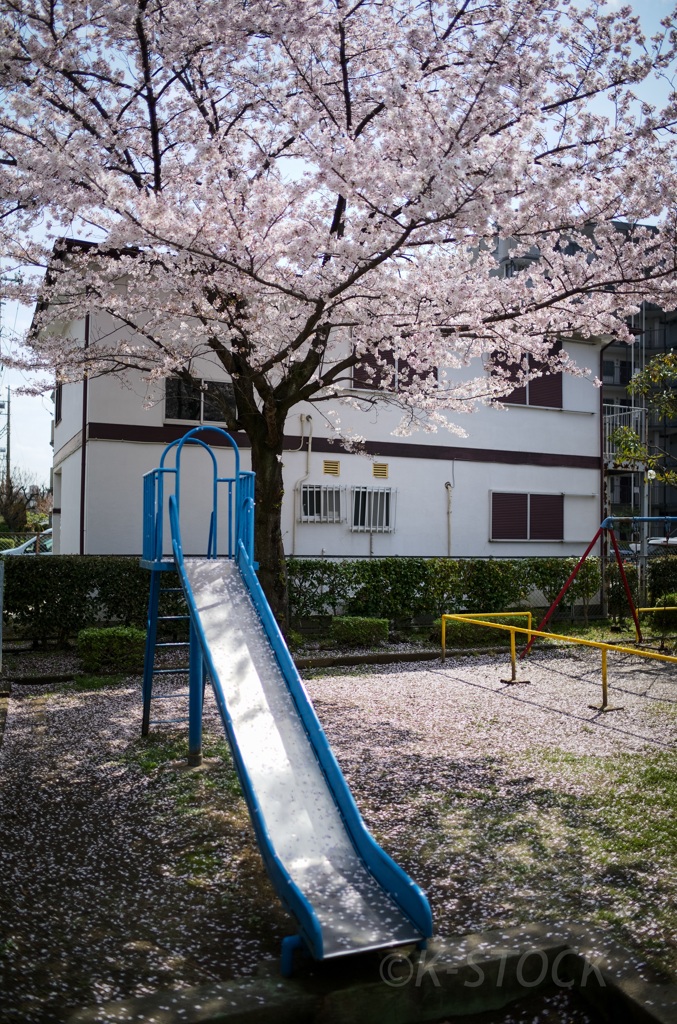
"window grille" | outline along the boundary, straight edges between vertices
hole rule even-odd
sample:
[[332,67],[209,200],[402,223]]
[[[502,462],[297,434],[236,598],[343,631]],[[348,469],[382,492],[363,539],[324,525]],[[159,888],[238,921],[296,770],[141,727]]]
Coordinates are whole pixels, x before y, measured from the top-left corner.
[[351,531],[356,532],[381,533],[393,532],[395,527],[395,500],[396,492],[390,488],[354,487],[352,491],[352,512]]
[[300,499],[300,507],[298,521],[308,523],[314,522],[325,523],[341,523],[341,487],[303,484],[301,488]]

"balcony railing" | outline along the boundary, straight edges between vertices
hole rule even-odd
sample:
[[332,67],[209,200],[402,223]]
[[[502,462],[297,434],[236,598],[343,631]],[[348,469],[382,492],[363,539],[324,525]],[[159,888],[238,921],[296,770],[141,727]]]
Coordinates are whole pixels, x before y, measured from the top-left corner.
[[[630,428],[636,432],[641,440],[645,440],[645,409],[626,409],[615,406],[605,405],[603,409],[603,455],[605,464],[610,468],[616,463],[617,449],[612,439],[615,432],[620,428]],[[624,462],[618,464],[616,468],[621,468],[641,470],[644,464],[637,463],[631,464]]]

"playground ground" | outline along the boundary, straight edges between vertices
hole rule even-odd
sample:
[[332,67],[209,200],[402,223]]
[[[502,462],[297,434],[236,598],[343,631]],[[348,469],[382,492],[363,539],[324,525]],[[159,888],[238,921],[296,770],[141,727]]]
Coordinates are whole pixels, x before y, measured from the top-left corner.
[[[638,956],[677,976],[677,772],[677,677],[673,666],[616,655],[609,656],[610,704],[623,707],[603,715],[589,707],[601,698],[599,652],[535,653],[519,674],[531,683],[508,688],[509,659],[480,656],[421,663],[308,671],[306,684],[362,812],[378,840],[428,892],[439,932],[447,936],[538,922],[573,922],[607,930]],[[90,678],[71,683],[13,685],[0,757],[0,878],[0,1024],[66,1022],[77,1008],[169,988],[183,988],[254,973],[262,960],[278,955],[280,938],[294,929],[266,882],[213,703],[207,700],[206,763],[201,770],[187,770],[181,761],[185,748],[180,726],[157,728],[147,742],[139,739],[139,680]],[[11,666],[15,674],[31,675],[31,655]],[[516,1009],[500,1020],[532,1024]],[[69,671],[65,662],[53,657],[51,672]],[[580,1021],[560,1010],[550,1019]]]

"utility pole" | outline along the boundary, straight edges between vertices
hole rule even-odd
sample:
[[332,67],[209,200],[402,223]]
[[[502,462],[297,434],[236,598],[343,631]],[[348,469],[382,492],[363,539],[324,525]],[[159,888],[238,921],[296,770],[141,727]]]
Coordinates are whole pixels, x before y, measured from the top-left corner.
[[10,426],[11,422],[10,415],[10,397],[11,391],[10,386],[7,386],[7,399],[6,422],[6,477],[8,494],[11,486],[10,461]]

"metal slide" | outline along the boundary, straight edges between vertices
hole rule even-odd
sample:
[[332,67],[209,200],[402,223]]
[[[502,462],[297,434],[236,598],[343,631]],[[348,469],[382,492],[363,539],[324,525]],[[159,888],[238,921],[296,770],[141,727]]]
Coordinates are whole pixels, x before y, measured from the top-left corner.
[[[253,473],[240,472],[237,445],[226,432],[214,427],[235,451],[235,477],[219,478],[211,447],[194,436],[205,428],[196,428],[166,449],[159,469],[146,476],[144,511],[144,557],[142,562],[157,578],[169,568],[162,544],[164,481],[174,482],[174,494],[169,497],[169,516],[174,560],[189,608],[191,622],[189,755],[198,756],[201,746],[202,685],[206,674],[212,685],[266,867],[277,892],[299,924],[299,935],[283,942],[282,970],[289,974],[293,948],[302,943],[317,960],[412,943],[423,944],[432,934],[432,916],[425,894],[381,848],[367,830],[325,736],[258,581],[253,560]],[[179,508],[181,450],[187,442],[208,450],[214,466],[214,505],[206,557],[183,557]],[[229,497],[228,557],[217,557],[217,483],[226,485]],[[151,648],[155,641],[158,591],[151,583],[147,663],[144,679],[144,705],[150,702],[153,672]],[[165,456],[176,449],[176,468],[170,468]]]
[[287,874],[311,906],[321,932],[323,958],[394,945],[418,942],[424,937],[393,898],[380,885],[357,852],[326,777],[237,565],[232,561],[187,558],[184,563],[185,582],[190,591],[210,659],[210,672],[220,710],[227,716],[230,738],[246,770],[245,780],[249,805],[258,809],[259,825]]

